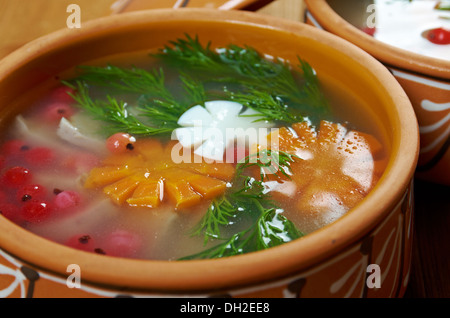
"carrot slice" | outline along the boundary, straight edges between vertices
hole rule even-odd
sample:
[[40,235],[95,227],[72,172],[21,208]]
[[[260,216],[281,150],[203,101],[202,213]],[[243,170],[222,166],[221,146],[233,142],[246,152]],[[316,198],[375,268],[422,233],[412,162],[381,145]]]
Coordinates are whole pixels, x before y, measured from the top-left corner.
[[178,209],[182,209],[191,207],[198,204],[202,201],[202,196],[194,190],[189,184],[184,181],[165,181],[165,189],[168,196],[171,200],[175,202],[175,207]]
[[201,175],[195,175],[188,179],[188,181],[192,188],[199,193],[206,199],[210,199],[215,197],[225,192],[227,186],[227,182],[217,179],[211,178]]
[[[283,127],[278,130],[277,136],[278,135],[278,147],[279,149],[284,151],[291,152],[301,146],[298,139],[295,138],[295,136],[292,131],[284,127]],[[271,144],[273,150],[273,146],[277,141],[275,138],[276,136],[271,134],[269,137],[271,138]]]
[[383,152],[383,145],[372,135],[366,133],[360,132],[354,132],[356,141],[359,142],[364,142],[367,144],[370,149],[373,156],[376,157]]
[[210,164],[202,163],[204,164],[194,164],[190,166],[191,169],[201,174],[207,175],[212,178],[215,178],[226,181],[230,181],[233,179],[235,172],[235,168],[232,164],[214,162]]
[[307,146],[317,141],[317,135],[315,131],[308,122],[304,121],[306,122],[297,123],[293,124],[292,127],[296,133],[298,137],[299,141],[300,141],[305,145],[303,146]]
[[[276,132],[279,143],[275,145],[275,149],[296,154],[301,158],[290,165],[292,173],[289,184],[290,188],[295,185],[296,194],[282,199],[288,202],[292,202],[298,209],[298,214],[311,215],[329,215],[338,214],[355,206],[362,200],[378,179],[386,165],[386,161],[379,158],[373,158],[377,155],[382,157],[384,153],[382,144],[372,135],[356,131],[350,131],[343,125],[322,120],[317,131],[306,122],[293,124],[291,128],[283,127]],[[284,177],[279,182],[287,182]]]
[[91,170],[89,175],[85,182],[84,186],[87,188],[91,188],[102,187],[117,181],[129,175],[130,173],[129,169],[125,166],[126,167],[118,166],[107,166],[103,167],[96,167]]
[[330,121],[321,121],[318,136],[318,140],[322,145],[329,144],[336,144],[340,142],[344,137],[347,131],[347,129],[343,126],[339,124],[328,122]]
[[158,206],[160,203],[163,184],[163,180],[154,181],[156,180],[145,181],[140,183],[137,187],[133,193],[131,197],[129,197],[126,201],[130,206],[149,207],[153,208]]
[[124,153],[111,155],[103,160],[103,166],[92,169],[85,183],[86,188],[103,188],[103,192],[107,195],[117,204],[126,204],[134,206],[153,208],[159,206],[160,202],[166,197],[175,202],[175,208],[187,208],[221,194],[225,191],[227,182],[233,178],[235,169],[232,164],[222,163],[206,164],[208,163],[186,162],[177,163],[172,160],[172,151],[178,144],[172,140],[165,146],[157,139],[142,139],[135,142],[132,149]]
[[139,184],[139,181],[131,177],[127,177],[105,187],[104,189],[104,193],[110,196],[113,201],[118,204],[123,204],[125,201],[133,192]]

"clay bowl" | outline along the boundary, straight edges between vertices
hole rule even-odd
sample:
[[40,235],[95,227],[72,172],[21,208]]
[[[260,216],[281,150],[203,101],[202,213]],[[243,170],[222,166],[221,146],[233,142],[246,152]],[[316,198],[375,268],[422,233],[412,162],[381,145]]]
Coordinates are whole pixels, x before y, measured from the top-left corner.
[[345,19],[337,13],[338,9],[333,9],[326,0],[306,0],[307,7],[306,18],[306,23],[311,24],[341,37],[360,47],[383,63],[393,74],[408,95],[416,112],[420,128],[420,153],[416,176],[425,180],[450,186],[450,126],[448,118],[450,110],[448,106],[450,99],[450,61],[434,58],[404,50],[381,42],[361,30],[366,26],[367,6],[371,1],[356,1],[359,3],[353,6],[354,14]]
[[[83,252],[52,242],[29,232],[0,216],[0,292],[2,296],[18,297],[27,295],[37,297],[168,296],[303,297],[394,297],[403,295],[408,281],[411,255],[413,196],[411,185],[418,154],[418,126],[411,104],[401,87],[381,63],[350,43],[319,29],[297,22],[291,22],[248,12],[195,9],[163,9],[129,13],[100,19],[85,24],[79,29],[65,29],[33,41],[11,54],[0,62],[0,98],[2,125],[17,111],[15,107],[22,96],[32,95],[40,83],[57,80],[57,75],[75,65],[110,54],[160,47],[170,40],[183,37],[185,33],[198,34],[200,39],[210,40],[213,47],[234,43],[240,45],[248,44],[263,52],[287,59],[294,59],[299,54],[320,73],[329,74],[367,103],[368,109],[386,136],[390,152],[388,166],[380,180],[371,193],[356,207],[339,220],[298,240],[265,251],[215,260],[173,261],[148,261],[128,259]],[[68,288],[66,282],[73,270],[69,264],[77,264],[81,272],[81,288]],[[366,283],[366,276],[373,272],[372,263],[380,267],[381,288],[374,288]]]

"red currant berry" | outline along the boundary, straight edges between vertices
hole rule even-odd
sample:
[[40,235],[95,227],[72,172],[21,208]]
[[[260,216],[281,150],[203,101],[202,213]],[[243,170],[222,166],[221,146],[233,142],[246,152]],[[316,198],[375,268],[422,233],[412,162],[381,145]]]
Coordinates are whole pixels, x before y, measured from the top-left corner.
[[17,201],[22,202],[31,201],[29,200],[43,199],[46,195],[47,191],[46,190],[42,185],[35,184],[31,184],[29,185],[25,185],[19,188],[16,193],[16,197]]
[[4,143],[1,150],[1,153],[6,156],[12,156],[19,155],[26,151],[30,149],[30,148],[24,141],[13,139],[15,140],[10,140]]
[[8,196],[6,192],[1,190],[0,191],[0,203],[4,203],[8,201]]
[[21,220],[19,212],[20,210],[17,206],[11,203],[0,203],[0,215],[2,215],[13,222],[17,223]]
[[96,249],[95,242],[95,241],[90,235],[86,234],[77,234],[68,239],[65,244],[67,246],[81,250],[90,252],[94,252],[95,247]]
[[121,153],[135,149],[133,144],[137,140],[129,134],[125,133],[116,133],[108,138],[106,142],[106,146],[109,151],[113,153]]
[[52,210],[52,208],[49,203],[43,200],[36,200],[32,199],[32,200],[25,202],[22,208],[21,213],[22,218],[27,221],[34,223],[38,223],[50,217]]
[[116,230],[107,236],[103,247],[107,255],[122,257],[128,257],[135,256],[141,247],[142,245],[142,241],[141,237],[134,233],[129,232],[124,230]]
[[67,119],[69,119],[75,112],[73,108],[69,105],[65,103],[57,102],[55,102],[48,105],[44,108],[43,113],[44,119],[45,119],[50,122],[52,122],[59,123],[60,121],[63,117]]
[[75,89],[65,86],[60,86],[56,88],[50,93],[50,97],[52,101],[62,103],[71,103],[74,101],[72,96],[69,94],[73,94],[75,93]]
[[428,30],[426,33],[426,38],[431,42],[435,44],[443,45],[450,44],[450,30],[447,30],[443,28],[436,28],[434,29]]
[[75,207],[79,205],[81,201],[81,197],[78,192],[72,191],[62,191],[58,193],[57,193],[53,201],[55,208],[62,209],[69,209]]
[[6,161],[6,160],[5,156],[0,154],[0,169],[3,169],[5,165]]
[[44,166],[49,165],[53,163],[55,158],[55,155],[52,149],[45,147],[37,147],[31,149],[27,151],[25,158],[26,162],[31,165],[38,166]]
[[24,185],[28,183],[32,180],[32,175],[29,169],[20,166],[16,166],[16,167],[9,168],[4,174],[2,180],[6,186],[13,187],[18,187]]

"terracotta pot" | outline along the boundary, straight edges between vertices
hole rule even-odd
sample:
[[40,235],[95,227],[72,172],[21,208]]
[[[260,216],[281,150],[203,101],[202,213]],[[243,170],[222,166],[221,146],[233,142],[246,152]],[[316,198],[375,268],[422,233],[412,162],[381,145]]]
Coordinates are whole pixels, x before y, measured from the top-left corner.
[[[193,9],[152,10],[109,17],[83,24],[82,29],[65,29],[29,43],[0,62],[0,99],[2,122],[13,112],[16,100],[27,92],[31,94],[42,81],[57,81],[56,76],[70,67],[105,55],[159,47],[187,33],[198,34],[200,39],[210,40],[213,47],[234,43],[240,45],[248,44],[263,52],[293,60],[299,55],[311,63],[318,73],[331,75],[342,85],[349,88],[366,103],[387,139],[390,154],[387,169],[371,193],[356,207],[337,221],[300,239],[265,251],[215,260],[185,261],[148,261],[118,258],[79,251],[57,244],[31,233],[0,216],[0,295],[16,297],[29,295],[36,297],[115,297],[120,295],[137,296],[207,296],[224,295],[236,297],[394,297],[403,295],[407,283],[410,268],[413,206],[412,181],[418,155],[418,126],[411,104],[401,87],[383,65],[366,53],[340,38],[302,23],[292,22],[248,12]],[[81,269],[81,288],[67,288],[66,283],[71,272],[69,264],[76,264]],[[373,272],[368,266],[373,263],[380,267],[381,288],[374,288],[366,283],[366,276]]]
[[[362,31],[361,28],[365,26],[367,13],[367,4],[372,1],[363,1],[366,5],[361,11],[355,10],[354,16],[360,16],[345,19],[341,16],[328,4],[327,0],[304,0],[307,5],[306,23],[310,24],[339,36],[353,43],[372,55],[386,65],[401,85],[409,97],[415,110],[420,128],[420,153],[416,176],[425,180],[450,186],[450,106],[450,60],[446,60],[429,57],[398,48],[384,43]],[[347,21],[351,19],[351,24]]]

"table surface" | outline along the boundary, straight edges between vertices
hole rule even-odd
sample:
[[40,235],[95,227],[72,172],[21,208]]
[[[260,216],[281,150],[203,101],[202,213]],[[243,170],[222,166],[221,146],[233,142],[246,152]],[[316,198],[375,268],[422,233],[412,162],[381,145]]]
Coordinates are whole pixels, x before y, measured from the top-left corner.
[[[405,297],[416,298],[450,298],[450,188],[417,180],[415,184],[415,231],[413,250],[413,260],[410,281]],[[69,14],[66,10],[68,5],[75,2],[71,0],[0,0],[0,59],[25,43],[55,30],[66,27],[66,21]],[[264,7],[253,6],[247,9],[253,9],[261,13],[298,21],[303,21],[304,4],[302,0],[276,0],[274,1],[265,1]],[[117,8],[124,3],[138,0],[77,0],[76,4],[80,5],[83,21],[111,14],[119,14]],[[150,2],[155,0],[139,0],[140,5]]]

